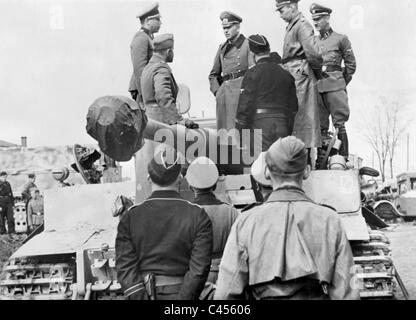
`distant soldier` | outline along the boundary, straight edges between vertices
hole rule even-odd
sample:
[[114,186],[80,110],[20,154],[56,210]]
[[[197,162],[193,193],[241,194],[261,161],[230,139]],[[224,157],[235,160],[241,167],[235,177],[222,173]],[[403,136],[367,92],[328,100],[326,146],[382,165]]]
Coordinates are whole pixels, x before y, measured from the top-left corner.
[[302,189],[302,180],[307,179],[311,170],[307,163],[307,151],[303,142],[295,137],[287,137],[274,143],[266,154],[266,178],[270,178],[274,190],[263,205],[257,206],[239,216],[234,224],[228,239],[220,267],[215,298],[222,300],[250,298],[255,300],[322,299],[359,299],[359,291],[352,286],[354,263],[351,248],[339,215],[333,210],[315,203],[307,197]]
[[[270,46],[268,41],[263,35],[253,35],[248,38],[250,51],[250,55],[254,55],[255,66],[249,69],[243,79],[236,117],[235,121],[237,129],[258,129],[262,131],[261,141],[262,145],[262,150],[253,154],[258,155],[261,151],[267,151],[270,146],[280,138],[286,137],[292,133],[294,120],[298,109],[298,104],[294,79],[289,72],[285,70],[272,59],[270,55]],[[254,150],[254,132],[250,140],[251,150]]]
[[305,144],[308,149],[321,146],[320,121],[319,116],[318,93],[316,86],[317,81],[313,70],[321,68],[322,59],[317,41],[314,36],[314,31],[312,26],[298,9],[298,0],[276,0],[276,7],[279,12],[282,19],[288,23],[284,42],[282,62],[285,69],[291,73],[295,80],[299,109],[295,119],[293,135],[301,139]]
[[197,300],[205,284],[210,268],[213,240],[211,220],[203,208],[182,199],[179,194],[179,182],[181,178],[181,166],[176,159],[172,162],[160,152],[155,157],[148,166],[149,178],[151,180],[153,193],[147,200],[129,209],[123,216],[119,224],[116,240],[116,261],[117,277],[121,284],[127,299],[136,300]]
[[154,37],[154,33],[156,33],[160,30],[161,24],[161,17],[158,9],[160,5],[156,2],[150,2],[145,6],[143,7],[137,15],[141,23],[141,29],[135,35],[131,44],[131,58],[133,66],[133,73],[130,81],[129,90],[133,99],[140,103],[142,102],[142,98],[140,82],[142,72],[152,56],[153,50],[152,41]]
[[[350,112],[346,88],[356,70],[356,61],[348,36],[339,34],[333,31],[330,25],[330,17],[332,10],[318,4],[312,4],[310,9],[316,30],[321,34],[318,37],[323,57],[323,62],[322,73],[318,83],[318,90],[322,96],[323,102],[320,109],[321,114],[320,118],[322,135],[326,137],[329,127],[329,114],[331,116],[334,127],[338,130],[338,137],[342,143],[340,154],[347,159],[349,155],[348,140],[345,124],[349,120]],[[341,67],[343,61],[345,68]]]
[[229,130],[235,128],[235,119],[242,80],[249,66],[249,62],[248,58],[249,52],[249,47],[248,42],[244,35],[240,33],[240,23],[243,21],[241,17],[234,13],[227,11],[221,13],[220,18],[226,39],[225,43],[221,44],[215,57],[214,64],[209,76],[210,88],[211,92],[216,96],[216,109],[217,129],[225,129]]
[[192,162],[187,170],[186,179],[195,196],[195,203],[205,209],[212,222],[213,232],[213,252],[210,273],[207,282],[215,284],[218,276],[219,265],[221,260],[226,242],[232,226],[238,215],[238,211],[230,204],[218,200],[213,193],[216,187],[219,177],[219,173],[217,168],[213,161],[205,157],[199,157]]
[[7,231],[9,235],[13,235],[15,232],[15,228],[14,213],[13,209],[14,205],[14,198],[11,186],[7,179],[8,175],[4,171],[0,173],[0,234],[6,234],[6,229],[5,224],[7,219]]
[[44,200],[42,196],[40,194],[39,189],[35,188],[31,188],[31,198],[28,203],[27,208],[28,224],[29,230],[32,230],[42,224],[44,219]]
[[28,173],[28,180],[26,184],[24,185],[22,193],[22,197],[27,206],[27,204],[31,197],[31,189],[33,188],[37,188],[36,184],[35,183],[36,179],[36,175],[34,173],[30,173],[29,175]]

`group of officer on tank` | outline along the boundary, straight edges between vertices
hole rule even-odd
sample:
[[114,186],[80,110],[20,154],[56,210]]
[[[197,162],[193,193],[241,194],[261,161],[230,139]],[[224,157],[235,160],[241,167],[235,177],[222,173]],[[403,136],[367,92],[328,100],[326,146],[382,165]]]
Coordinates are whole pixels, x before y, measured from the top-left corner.
[[[327,134],[330,115],[343,145],[342,155],[348,158],[348,143],[345,128],[349,115],[346,87],[355,71],[355,60],[348,37],[333,32],[329,24],[331,9],[315,4],[310,9],[317,30],[321,34],[315,37],[313,28],[298,9],[298,0],[276,0],[276,9],[287,23],[282,59],[275,53],[271,54],[268,40],[263,35],[253,35],[246,39],[240,32],[241,17],[229,11],[223,12],[220,17],[227,41],[219,47],[209,79],[211,90],[217,100],[217,129],[262,129],[262,152],[253,166],[253,176],[261,186],[263,202],[250,207],[239,214],[232,206],[217,199],[214,193],[219,177],[217,166],[210,159],[202,157],[195,159],[187,170],[185,178],[195,194],[194,204],[182,199],[179,190],[183,169],[176,151],[163,148],[155,152],[152,159],[140,165],[146,167],[152,193],[147,200],[131,208],[120,221],[116,242],[116,265],[118,278],[128,299],[359,299],[358,290],[351,285],[353,262],[351,250],[339,217],[334,210],[316,204],[302,191],[302,182],[310,174],[309,149],[321,146],[321,134]],[[131,47],[131,55],[134,69],[129,90],[133,98],[144,109],[149,118],[171,125],[178,124],[190,128],[199,128],[196,123],[181,116],[176,105],[178,91],[176,82],[168,63],[173,61],[174,38],[172,34],[152,37],[161,28],[159,6],[156,2],[143,9],[138,16],[143,27],[134,37]],[[173,158],[166,155],[170,152],[174,154]]]

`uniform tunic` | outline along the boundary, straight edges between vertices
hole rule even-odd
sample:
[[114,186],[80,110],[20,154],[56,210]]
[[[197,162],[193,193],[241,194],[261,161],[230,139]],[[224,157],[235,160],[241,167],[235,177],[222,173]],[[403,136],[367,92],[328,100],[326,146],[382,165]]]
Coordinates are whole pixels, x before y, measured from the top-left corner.
[[322,299],[326,297],[319,283],[326,283],[328,287],[328,298],[333,299],[359,299],[359,291],[351,287],[353,260],[351,249],[340,219],[336,212],[331,209],[317,205],[305,195],[301,188],[277,189],[272,193],[265,204],[258,206],[240,215],[232,229],[224,253],[220,268],[215,299],[242,299],[247,294],[256,299]]
[[238,78],[224,81],[223,77],[240,72],[245,72],[249,66],[248,60],[249,46],[248,41],[242,33],[232,42],[227,41],[220,46],[214,60],[214,64],[209,76],[210,88],[211,92],[216,96],[216,107],[217,129],[231,129],[235,128],[235,118],[241,86],[243,73]]
[[293,135],[297,137],[303,141],[307,148],[320,147],[321,143],[318,97],[318,92],[316,86],[316,79],[313,69],[320,69],[320,64],[322,60],[317,41],[315,38],[313,28],[300,12],[287,26],[285,35],[282,61],[285,69],[289,71],[294,78],[297,90],[299,109],[295,119]]
[[138,91],[138,96],[136,100],[137,102],[141,101],[141,88],[140,81],[143,70],[151,58],[153,53],[153,46],[152,44],[153,36],[147,29],[143,28],[136,33],[133,39],[130,47],[131,49],[131,58],[133,66],[133,74],[132,74],[129,86],[129,92]]
[[29,201],[27,208],[28,220],[28,226],[32,226],[34,225],[36,226],[42,224],[43,220],[44,210],[44,202],[43,197],[39,196],[37,199],[33,198]]
[[10,183],[7,181],[3,182],[0,182],[0,234],[6,233],[5,222],[7,219],[8,233],[14,233],[15,229],[14,213],[13,210],[14,198]]
[[[206,192],[208,193],[200,194],[196,197],[194,202],[204,208],[212,222],[213,232],[213,260],[221,259],[227,240],[233,224],[238,216],[238,211],[231,205],[218,200],[212,192]],[[210,275],[208,279],[209,282],[215,283],[218,275],[218,264],[216,260],[212,262]]]
[[[325,130],[329,129],[329,115],[331,115],[335,127],[338,128],[344,125],[348,121],[350,113],[346,88],[356,70],[356,60],[349,40],[347,36],[339,34],[330,29],[330,30],[321,35],[317,36],[322,53],[323,59],[323,70],[322,75],[318,82],[318,90],[321,94],[324,102],[321,106],[320,110],[321,114],[321,128]],[[344,62],[345,67],[342,70],[342,62]],[[337,68],[340,70],[335,70]]]
[[23,200],[27,203],[30,200],[31,196],[31,189],[33,188],[37,188],[36,184],[34,182],[30,181],[31,182],[27,182],[24,186],[22,193]]
[[[263,58],[257,62],[257,65],[248,70],[243,80],[241,90],[236,118],[236,123],[241,128],[262,129],[262,151],[267,151],[270,146],[280,138],[286,137],[292,133],[294,119],[298,110],[298,105],[294,78],[285,70],[270,58]],[[265,113],[256,113],[261,111]]]
[[158,191],[153,193],[149,199],[138,205],[133,207],[124,215],[119,224],[116,240],[116,265],[118,281],[121,283],[123,290],[128,290],[143,280],[143,274],[150,273],[165,276],[184,276],[183,283],[176,293],[176,298],[188,300],[197,299],[204,285],[208,275],[211,260],[213,236],[212,231],[212,224],[205,210],[199,206],[181,199],[178,193],[174,191]]

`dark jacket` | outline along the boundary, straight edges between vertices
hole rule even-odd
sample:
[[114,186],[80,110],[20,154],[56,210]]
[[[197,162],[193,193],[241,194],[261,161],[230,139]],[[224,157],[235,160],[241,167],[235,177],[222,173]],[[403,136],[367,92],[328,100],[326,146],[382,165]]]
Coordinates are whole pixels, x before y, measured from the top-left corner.
[[243,80],[236,118],[236,122],[240,127],[249,128],[252,124],[257,109],[269,109],[271,113],[282,117],[286,117],[289,123],[293,123],[294,118],[298,110],[298,104],[294,79],[290,74],[279,65],[274,62],[271,58],[264,58],[258,61],[257,65],[248,70]]
[[153,43],[152,45],[153,36],[147,29],[142,29],[136,33],[133,39],[130,47],[131,49],[131,57],[133,68],[133,73],[130,80],[129,89],[130,92],[137,91],[141,92],[140,79],[144,68],[147,64],[151,58],[153,53]]
[[11,186],[9,182],[7,181],[3,182],[0,182],[0,205],[9,205],[14,203],[14,198]]
[[31,189],[33,188],[37,188],[36,184],[35,183],[30,181],[25,184],[22,193],[22,197],[26,203],[27,202],[30,200],[31,196]]
[[212,232],[212,224],[205,210],[199,206],[181,199],[178,193],[173,191],[159,191],[153,193],[149,199],[138,205],[131,208],[120,221],[116,241],[116,265],[118,280],[121,284],[124,292],[142,281],[143,274],[150,273],[166,276],[184,276],[184,281],[178,296],[179,299],[188,300],[198,299],[207,278],[211,261],[213,237]]
[[220,46],[215,57],[213,67],[209,75],[210,91],[215,95],[218,90],[223,83],[222,76],[241,71],[247,70],[249,66],[248,61],[249,45],[247,40],[244,35],[240,34],[232,43],[228,41],[220,45]]

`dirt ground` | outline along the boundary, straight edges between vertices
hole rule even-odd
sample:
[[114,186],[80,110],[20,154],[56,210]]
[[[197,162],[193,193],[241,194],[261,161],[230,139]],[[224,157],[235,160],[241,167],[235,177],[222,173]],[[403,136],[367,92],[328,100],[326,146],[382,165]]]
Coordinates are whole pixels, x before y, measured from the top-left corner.
[[[385,232],[391,242],[393,260],[396,268],[409,294],[409,299],[416,300],[416,223],[411,223],[399,224],[391,231]],[[398,299],[404,299],[400,288],[396,285],[396,295]]]
[[1,273],[4,264],[7,260],[21,245],[23,240],[24,240],[25,236],[19,236],[19,237],[15,239],[11,239],[8,235],[1,235],[0,238],[0,271]]

